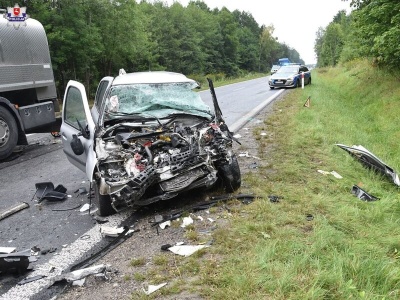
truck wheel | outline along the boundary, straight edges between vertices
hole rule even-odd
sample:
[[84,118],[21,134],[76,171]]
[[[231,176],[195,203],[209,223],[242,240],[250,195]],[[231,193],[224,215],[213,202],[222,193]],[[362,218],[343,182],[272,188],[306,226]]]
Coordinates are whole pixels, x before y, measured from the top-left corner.
[[111,204],[111,199],[109,195],[101,195],[99,192],[99,188],[98,184],[95,180],[93,184],[94,196],[94,200],[96,205],[98,209],[98,215],[101,216],[109,216],[116,213],[114,209]]
[[0,106],[0,159],[4,159],[10,155],[17,144],[18,138],[18,129],[17,124],[12,114],[5,108]]
[[239,164],[236,155],[233,155],[230,163],[224,165],[219,168],[219,175],[220,175],[226,192],[230,193],[233,192],[238,189],[241,185],[241,176]]

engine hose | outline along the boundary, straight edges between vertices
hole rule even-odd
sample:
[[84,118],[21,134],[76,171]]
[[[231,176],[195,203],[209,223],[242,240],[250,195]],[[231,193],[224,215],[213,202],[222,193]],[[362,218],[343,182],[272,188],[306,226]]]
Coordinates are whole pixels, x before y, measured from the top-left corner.
[[146,146],[144,147],[146,152],[148,156],[148,161],[150,165],[153,161],[153,156],[151,151],[148,146]]

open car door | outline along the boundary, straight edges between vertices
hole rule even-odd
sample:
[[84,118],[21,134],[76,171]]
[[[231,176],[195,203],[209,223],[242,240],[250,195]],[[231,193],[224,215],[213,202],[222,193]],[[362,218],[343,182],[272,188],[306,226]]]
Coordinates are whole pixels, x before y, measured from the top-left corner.
[[61,130],[61,134],[63,146],[63,150],[70,162],[87,174],[87,178],[92,182],[93,172],[94,168],[97,162],[96,154],[93,148],[95,124],[92,117],[86,95],[85,87],[79,82],[71,80],[68,83],[64,97]]

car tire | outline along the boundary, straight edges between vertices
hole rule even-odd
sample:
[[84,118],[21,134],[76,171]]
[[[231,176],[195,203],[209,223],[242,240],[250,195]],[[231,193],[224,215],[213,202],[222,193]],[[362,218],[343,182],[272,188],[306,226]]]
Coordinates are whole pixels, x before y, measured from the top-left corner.
[[236,155],[233,155],[229,164],[222,165],[219,169],[219,174],[221,178],[226,192],[230,193],[240,188],[241,184],[241,176],[239,164]]
[[312,82],[311,78],[310,76],[308,84],[309,83],[311,86],[311,80]]
[[4,107],[0,106],[0,135],[1,133],[0,140],[0,159],[5,159],[10,155],[17,144],[18,140],[18,127],[16,122],[11,113]]
[[298,79],[297,78],[295,88],[300,88],[301,86],[300,80]]
[[275,88],[271,86],[270,85],[270,89],[273,90]]
[[98,184],[95,180],[93,183],[94,197],[94,201],[98,209],[98,215],[103,217],[112,215],[116,213],[114,209],[111,204],[111,199],[109,195],[101,195],[99,192],[99,186]]

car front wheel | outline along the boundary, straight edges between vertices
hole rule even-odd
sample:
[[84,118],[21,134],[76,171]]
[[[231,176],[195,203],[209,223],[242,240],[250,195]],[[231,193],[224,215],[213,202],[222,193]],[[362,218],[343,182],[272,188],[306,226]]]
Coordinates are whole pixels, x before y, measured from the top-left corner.
[[116,213],[114,209],[111,204],[111,199],[109,195],[101,195],[99,192],[99,185],[97,181],[94,181],[93,184],[94,196],[94,200],[96,205],[98,209],[98,215],[103,216],[109,216]]
[[225,189],[227,193],[233,192],[241,187],[241,176],[239,164],[236,155],[233,155],[229,164],[222,165],[219,169],[219,173],[223,183]]

